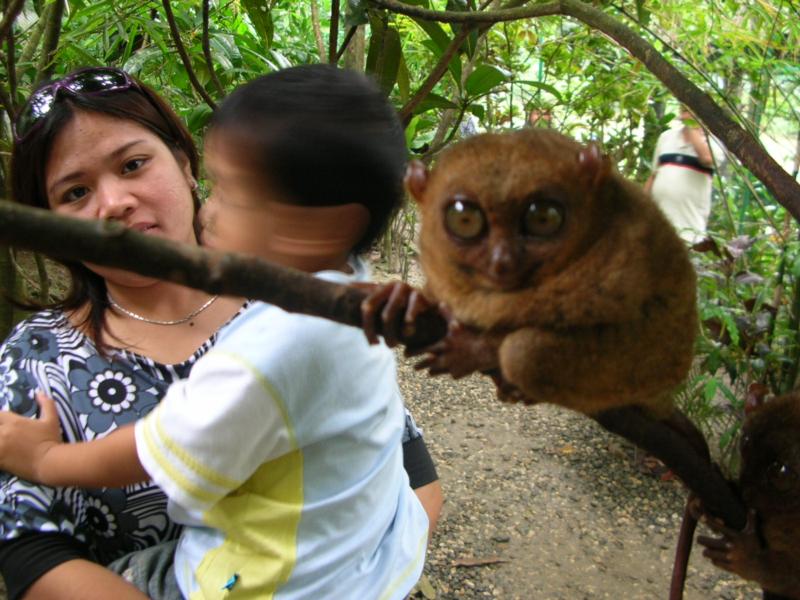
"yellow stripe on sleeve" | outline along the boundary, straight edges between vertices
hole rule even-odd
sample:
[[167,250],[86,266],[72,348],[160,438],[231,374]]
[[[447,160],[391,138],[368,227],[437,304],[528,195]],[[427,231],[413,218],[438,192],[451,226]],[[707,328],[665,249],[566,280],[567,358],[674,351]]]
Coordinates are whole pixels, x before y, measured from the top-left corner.
[[160,418],[160,405],[150,413],[144,420],[143,435],[148,450],[158,465],[172,480],[182,490],[188,495],[206,504],[216,501],[221,496],[217,493],[213,493],[192,481],[177,469],[164,454],[155,439],[157,435],[151,430],[158,425]]

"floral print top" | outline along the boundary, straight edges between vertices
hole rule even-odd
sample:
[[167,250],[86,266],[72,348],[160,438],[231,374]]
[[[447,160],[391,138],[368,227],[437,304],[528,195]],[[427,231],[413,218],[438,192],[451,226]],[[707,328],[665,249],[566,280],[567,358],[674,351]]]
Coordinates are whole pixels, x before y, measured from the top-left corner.
[[[155,407],[171,383],[186,376],[193,365],[214,344],[215,335],[182,364],[165,365],[126,350],[110,350],[107,356],[101,355],[91,340],[72,326],[61,311],[48,310],[40,312],[19,324],[0,348],[0,409],[31,416],[36,414],[35,390],[40,389],[56,400],[65,440],[72,442],[104,437],[121,425],[136,421]],[[121,489],[101,489],[53,488],[28,482],[0,471],[0,540],[8,540],[32,532],[59,532],[73,536],[91,549],[96,560],[105,564],[125,554],[177,537],[180,528],[168,518],[166,496],[152,483],[132,485]]]

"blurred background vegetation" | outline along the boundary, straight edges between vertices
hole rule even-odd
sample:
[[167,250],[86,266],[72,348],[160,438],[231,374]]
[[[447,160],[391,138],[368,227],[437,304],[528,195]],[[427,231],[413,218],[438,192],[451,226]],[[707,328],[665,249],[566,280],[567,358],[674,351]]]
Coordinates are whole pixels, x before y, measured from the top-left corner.
[[[215,103],[240,82],[294,64],[331,62],[372,73],[403,115],[410,155],[430,162],[444,146],[471,132],[523,127],[530,112],[551,116],[549,125],[581,140],[598,139],[626,176],[642,181],[649,175],[655,141],[677,113],[678,105],[660,81],[613,41],[577,20],[556,16],[506,22],[472,30],[415,19],[377,8],[365,0],[100,0],[0,0],[5,16],[0,26],[0,198],[6,198],[11,135],[10,119],[37,83],[86,65],[118,65],[156,88],[180,113],[199,142]],[[800,243],[797,222],[733,156],[715,175],[715,195],[708,239],[691,250],[698,274],[702,328],[698,333],[696,366],[680,395],[682,405],[716,442],[724,462],[730,463],[747,394],[780,393],[796,388],[800,363]],[[800,7],[790,0],[616,0],[597,0],[585,3],[632,28],[750,131],[791,174],[797,177],[800,136]],[[61,278],[42,258],[0,247],[0,287],[6,295],[44,299],[59,293]],[[415,256],[416,213],[411,206],[400,212],[378,251],[388,269],[406,278]],[[458,11],[501,8],[537,4],[512,0],[410,0],[405,4]],[[0,334],[2,338],[24,313],[0,299]]]

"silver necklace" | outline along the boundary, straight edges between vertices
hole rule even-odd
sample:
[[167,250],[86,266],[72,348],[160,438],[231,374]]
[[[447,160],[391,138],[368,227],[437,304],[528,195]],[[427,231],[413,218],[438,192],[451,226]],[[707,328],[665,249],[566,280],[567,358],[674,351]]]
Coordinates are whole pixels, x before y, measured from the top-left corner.
[[108,300],[111,306],[125,315],[139,321],[152,324],[169,326],[181,324],[191,320],[209,307],[220,295],[215,295],[198,308],[191,312],[185,317],[173,320],[165,320],[151,319],[138,314],[125,308],[120,305],[108,294]]

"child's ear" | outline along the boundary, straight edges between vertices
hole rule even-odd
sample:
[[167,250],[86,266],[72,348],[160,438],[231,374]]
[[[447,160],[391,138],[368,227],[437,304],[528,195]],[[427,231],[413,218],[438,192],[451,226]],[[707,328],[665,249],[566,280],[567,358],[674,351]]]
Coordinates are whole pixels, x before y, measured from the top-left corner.
[[424,192],[427,186],[428,178],[428,170],[424,163],[418,160],[413,160],[409,162],[404,179],[405,186],[409,193],[413,196],[417,203],[422,204],[423,200]]

